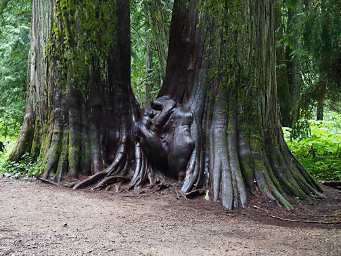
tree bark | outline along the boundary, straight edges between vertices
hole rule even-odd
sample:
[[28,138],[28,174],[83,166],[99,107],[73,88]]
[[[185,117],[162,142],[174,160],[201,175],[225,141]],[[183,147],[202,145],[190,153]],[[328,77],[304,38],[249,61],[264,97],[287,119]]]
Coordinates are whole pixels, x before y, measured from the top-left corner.
[[[175,0],[172,19],[166,77],[158,98],[145,108],[142,117],[132,92],[130,82],[129,0],[97,0],[90,4],[72,0],[67,7],[51,1],[54,10],[47,48],[46,68],[46,98],[34,95],[30,98],[47,102],[40,120],[36,118],[38,112],[32,103],[32,111],[34,120],[32,145],[27,149],[38,148],[38,158],[44,165],[44,171],[41,178],[56,183],[71,180],[73,188],[108,188],[114,183],[128,183],[128,188],[138,188],[147,184],[160,187],[180,179],[183,197],[206,191],[210,199],[219,202],[227,209],[246,206],[252,197],[265,197],[290,209],[296,198],[311,198],[320,196],[321,189],[293,157],[284,141],[280,123],[275,68],[276,61],[274,43],[274,4],[272,0],[256,1],[219,1]],[[115,12],[113,19],[109,8]]]
[[41,178],[54,182],[64,182],[82,179],[87,176],[105,171],[129,177],[136,144],[133,138],[133,120],[137,118],[139,113],[138,107],[130,86],[130,28],[129,1],[120,0],[95,1],[91,3],[71,1],[65,6],[59,1],[33,0],[32,38],[30,60],[30,80],[27,101],[26,114],[17,145],[11,156],[11,160],[18,160],[26,153],[34,154],[43,167]]
[[13,161],[18,161],[25,153],[29,153],[36,158],[39,153],[41,141],[42,123],[46,122],[47,117],[47,113],[46,109],[48,104],[47,102],[48,98],[47,91],[47,66],[45,50],[48,42],[51,28],[52,16],[53,1],[37,0],[32,2],[31,44],[28,61],[28,72],[29,80],[26,92],[26,108],[23,123],[16,146],[9,158]]
[[324,121],[324,112],[325,96],[325,90],[322,90],[321,93],[321,95],[319,95],[317,100],[316,115],[316,120],[322,121],[323,119]]
[[[224,2],[208,1],[204,2],[179,0],[174,2],[174,9],[170,35],[169,55],[165,82],[159,94],[159,100],[164,102],[173,100],[175,105],[169,119],[176,119],[178,108],[183,108],[194,115],[189,136],[195,143],[187,164],[181,166],[178,172],[186,172],[181,191],[186,195],[203,188],[207,190],[211,199],[219,202],[226,208],[245,207],[252,196],[262,196],[279,203],[287,208],[291,208],[295,198],[310,198],[319,197],[321,190],[317,184],[293,157],[284,141],[280,123],[275,68],[276,62],[274,40],[274,1],[241,1],[240,6],[236,1]],[[185,137],[174,132],[171,136],[174,140]],[[170,168],[172,162],[168,161],[167,167]],[[191,148],[189,143],[182,147]],[[168,154],[173,153],[169,149]]]

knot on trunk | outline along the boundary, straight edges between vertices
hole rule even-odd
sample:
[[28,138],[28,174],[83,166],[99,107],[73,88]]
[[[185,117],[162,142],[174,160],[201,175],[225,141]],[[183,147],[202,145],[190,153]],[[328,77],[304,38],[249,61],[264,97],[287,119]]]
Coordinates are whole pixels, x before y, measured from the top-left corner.
[[150,160],[153,167],[167,176],[170,177],[182,179],[185,174],[187,165],[194,148],[194,141],[191,134],[191,126],[193,122],[193,114],[168,96],[162,96],[153,101],[145,110],[141,121],[137,123],[137,130],[139,134],[140,141],[144,151]]

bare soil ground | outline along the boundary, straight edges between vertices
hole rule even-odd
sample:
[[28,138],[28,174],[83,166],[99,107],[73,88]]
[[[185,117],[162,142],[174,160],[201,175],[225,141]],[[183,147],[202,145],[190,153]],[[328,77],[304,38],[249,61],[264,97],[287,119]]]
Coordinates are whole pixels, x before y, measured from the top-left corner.
[[304,220],[335,222],[341,210],[341,192],[332,190],[326,192],[333,198],[322,202],[320,208],[316,204],[302,205],[295,211],[287,213],[282,210],[270,210],[264,205],[253,206],[243,211],[226,212],[214,203],[201,200],[176,200],[174,193],[136,195],[120,193],[76,191],[50,186],[36,182],[0,178],[0,255],[112,255],[253,255],[269,256],[306,255],[341,256],[341,232],[340,225],[326,225],[285,221],[270,216],[275,214],[281,218]]

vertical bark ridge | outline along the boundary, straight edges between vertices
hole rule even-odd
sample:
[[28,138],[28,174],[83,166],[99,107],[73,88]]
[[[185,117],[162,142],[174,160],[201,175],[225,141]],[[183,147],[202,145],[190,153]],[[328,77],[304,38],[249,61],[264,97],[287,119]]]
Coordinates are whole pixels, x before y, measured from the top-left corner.
[[38,144],[41,133],[42,123],[46,121],[47,94],[46,96],[47,88],[46,84],[47,74],[47,64],[44,60],[46,56],[45,53],[45,48],[47,44],[51,28],[53,1],[51,0],[36,0],[32,2],[32,14],[31,37],[31,42],[28,60],[28,69],[29,81],[27,85],[26,108],[23,123],[15,149],[11,153],[9,159],[12,161],[17,161],[21,159],[24,154],[30,153],[34,156],[36,156],[39,149]]
[[[30,81],[28,88],[26,115],[17,147],[11,158],[18,161],[25,153],[36,152],[37,160],[43,167],[41,178],[54,183],[66,183],[71,185],[80,180],[85,181],[75,185],[78,187],[92,186],[100,189],[122,178],[129,180],[133,175],[133,170],[138,169],[142,174],[137,179],[145,180],[146,172],[140,168],[147,168],[147,161],[143,160],[143,167],[135,168],[135,157],[138,151],[143,155],[139,146],[135,141],[134,124],[139,118],[139,107],[133,95],[130,83],[130,2],[125,0],[85,1],[81,2],[73,0],[69,2],[33,0],[32,37],[30,56]],[[135,180],[136,184],[143,182]]]

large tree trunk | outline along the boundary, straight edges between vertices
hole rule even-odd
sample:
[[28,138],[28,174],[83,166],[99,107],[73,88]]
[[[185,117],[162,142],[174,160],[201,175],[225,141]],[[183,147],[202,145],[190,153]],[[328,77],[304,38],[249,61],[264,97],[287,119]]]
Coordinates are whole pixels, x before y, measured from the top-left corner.
[[[164,158],[163,165],[174,176],[185,176],[182,187],[182,192],[187,195],[202,188],[207,189],[212,200],[221,202],[225,208],[245,207],[252,196],[264,196],[290,209],[296,198],[312,198],[320,196],[321,189],[292,155],[284,141],[279,118],[275,67],[276,63],[274,41],[274,2],[269,0],[261,1],[229,1],[203,1],[200,6],[199,1],[185,1],[175,0],[170,37],[169,54],[165,81],[158,98],[151,106],[156,115],[151,115],[150,122],[158,129],[149,129],[157,132],[148,139],[154,138],[161,134],[161,150],[150,150],[152,143],[143,143],[152,156],[162,159],[162,155],[157,153],[163,150],[168,157]],[[181,154],[173,153],[175,147]],[[160,115],[166,118],[160,122]]]
[[[174,4],[166,77],[159,98],[146,107],[142,119],[130,86],[129,0],[97,0],[90,4],[71,1],[69,6],[60,6],[60,2],[50,2],[54,8],[52,28],[47,46],[46,76],[44,97],[31,96],[38,102],[46,102],[46,106],[42,109],[42,118],[38,119],[36,107],[32,104],[33,121],[28,123],[33,135],[30,144],[25,151],[34,150],[44,165],[43,179],[55,182],[72,179],[77,181],[73,188],[93,187],[98,188],[108,187],[115,182],[127,181],[130,187],[138,188],[146,183],[164,185],[166,177],[182,180],[182,193],[186,196],[195,192],[207,191],[212,200],[221,202],[225,208],[245,207],[252,196],[264,196],[289,208],[296,197],[307,198],[319,196],[320,188],[291,155],[283,139],[278,112],[275,66],[273,1],[216,1],[176,0]],[[114,19],[109,11],[114,10]],[[13,153],[17,159],[21,155]]]
[[123,0],[112,0],[87,2],[69,1],[65,7],[64,2],[51,0],[33,0],[32,42],[30,61],[30,79],[26,113],[22,130],[16,148],[11,155],[11,159],[18,160],[26,153],[34,154],[44,170],[40,178],[58,183],[67,180],[77,180],[83,177],[98,173],[104,177],[104,172],[114,174],[119,178],[125,179],[132,175],[129,170],[133,163],[136,145],[133,134],[133,122],[138,116],[138,106],[132,93],[130,85],[130,26],[129,1]]
[[63,184],[77,188],[106,188],[115,183],[128,183],[129,188],[137,188],[149,181],[150,185],[163,184],[163,175],[156,175],[146,159],[138,139],[136,125],[140,117],[140,111],[130,85],[130,4],[128,0],[119,0],[67,1],[69,2],[33,0],[32,43],[30,61],[30,81],[28,90],[26,115],[16,148],[11,155],[11,160],[19,160],[25,154],[30,154],[35,156],[42,169],[40,179],[55,184]]

